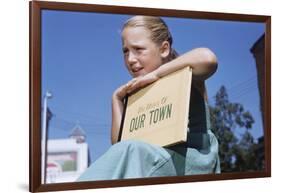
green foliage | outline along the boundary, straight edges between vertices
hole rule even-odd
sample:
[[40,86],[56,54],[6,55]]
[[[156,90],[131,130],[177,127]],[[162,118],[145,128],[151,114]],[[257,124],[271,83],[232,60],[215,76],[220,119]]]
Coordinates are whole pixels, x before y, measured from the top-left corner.
[[[212,129],[218,139],[219,143],[219,150],[221,165],[222,172],[245,171],[258,170],[262,169],[262,161],[257,161],[256,158],[263,158],[259,155],[261,151],[257,151],[258,144],[256,144],[253,137],[249,131],[252,127],[254,120],[250,112],[245,110],[242,104],[238,103],[234,103],[229,101],[227,92],[226,88],[222,86],[217,93],[215,97],[215,105],[210,107],[211,121],[212,125]],[[239,133],[243,134],[239,137],[234,133],[238,132],[239,128]]]

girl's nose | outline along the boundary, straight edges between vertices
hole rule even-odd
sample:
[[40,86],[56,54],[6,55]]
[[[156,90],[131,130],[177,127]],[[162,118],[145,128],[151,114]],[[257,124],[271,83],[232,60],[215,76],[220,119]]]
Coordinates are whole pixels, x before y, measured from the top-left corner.
[[128,60],[128,64],[132,65],[133,64],[138,61],[137,60],[137,59],[134,53],[133,52],[129,52],[127,60]]

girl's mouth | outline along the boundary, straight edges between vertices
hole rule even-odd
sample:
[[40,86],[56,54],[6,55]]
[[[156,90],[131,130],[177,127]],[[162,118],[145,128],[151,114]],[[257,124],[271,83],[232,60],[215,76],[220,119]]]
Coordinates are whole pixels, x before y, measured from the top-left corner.
[[132,68],[132,70],[133,74],[138,75],[140,74],[143,68],[144,67],[139,67],[135,68]]

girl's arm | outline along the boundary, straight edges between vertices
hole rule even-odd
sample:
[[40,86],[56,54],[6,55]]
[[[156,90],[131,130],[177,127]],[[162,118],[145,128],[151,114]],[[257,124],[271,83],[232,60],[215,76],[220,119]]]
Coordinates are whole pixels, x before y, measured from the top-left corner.
[[203,85],[205,80],[208,78],[216,71],[217,67],[217,59],[214,53],[210,49],[206,48],[196,48],[162,65],[158,68],[142,77],[137,78],[137,80],[128,88],[128,92],[130,93],[149,84],[150,84],[162,77],[188,66],[192,67],[193,81]]
[[153,72],[159,78],[183,68],[187,66],[189,66],[192,68],[193,80],[198,81],[203,81],[210,77],[216,70],[217,68],[217,59],[215,55],[210,49],[206,48],[197,48],[188,52],[165,64],[161,66]]
[[114,144],[118,141],[118,137],[120,128],[121,121],[124,108],[124,104],[123,102],[124,98],[128,92],[127,90],[130,85],[134,83],[136,80],[137,79],[132,79],[125,85],[123,85],[116,90],[113,94],[112,99],[112,116],[111,135],[111,143]]
[[119,99],[116,95],[113,94],[112,99],[112,117],[111,134],[111,143],[114,144],[117,142],[120,128],[121,120],[124,107],[123,102],[123,101]]

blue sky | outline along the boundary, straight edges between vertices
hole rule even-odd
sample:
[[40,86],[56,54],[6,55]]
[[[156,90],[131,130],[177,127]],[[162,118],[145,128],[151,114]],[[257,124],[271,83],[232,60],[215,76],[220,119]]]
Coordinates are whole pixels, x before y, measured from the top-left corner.
[[[113,91],[131,78],[126,70],[122,55],[120,32],[123,22],[130,17],[126,15],[120,15],[59,11],[44,10],[42,16],[42,97],[47,90],[52,91],[53,97],[47,102],[54,115],[50,123],[49,134],[50,138],[67,138],[77,121],[87,134],[87,141],[90,147],[92,161],[106,151],[110,145],[111,96]],[[170,18],[164,18],[174,38],[174,47],[180,54],[197,47],[208,47],[216,53],[219,63],[219,67],[216,73],[206,81],[210,104],[214,102],[213,97],[221,85],[225,85],[228,91],[230,101],[242,103],[246,109],[252,113],[256,122],[251,132],[255,138],[263,136],[259,106],[259,98],[257,84],[255,62],[250,50],[255,41],[264,33],[265,27],[262,23],[237,22]]]

